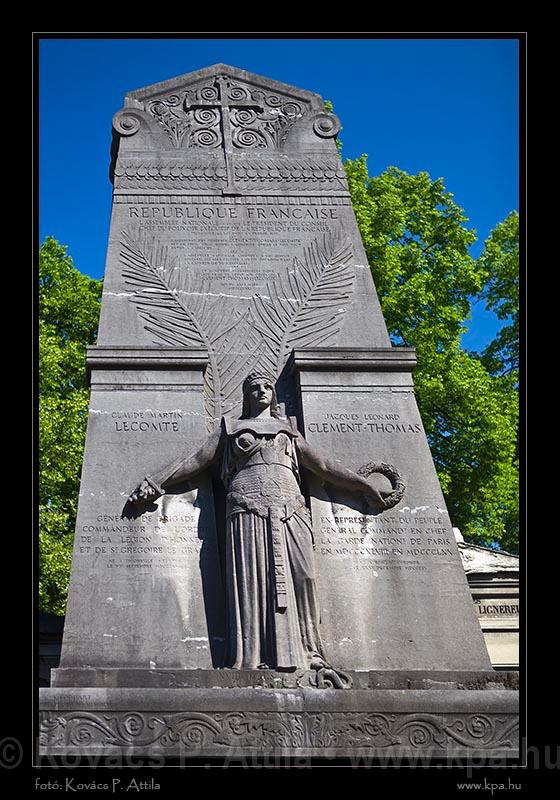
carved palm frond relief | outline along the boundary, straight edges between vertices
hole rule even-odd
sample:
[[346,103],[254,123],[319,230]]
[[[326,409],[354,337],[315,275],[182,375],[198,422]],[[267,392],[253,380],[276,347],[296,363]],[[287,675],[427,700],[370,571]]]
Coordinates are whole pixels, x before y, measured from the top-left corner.
[[250,306],[228,320],[224,319],[223,306],[211,290],[210,281],[201,278],[170,258],[167,247],[160,245],[153,236],[137,241],[125,231],[121,243],[124,282],[134,290],[130,298],[144,322],[144,328],[157,340],[173,347],[202,348],[208,352],[208,364],[204,377],[205,409],[209,428],[239,404],[241,384],[248,373],[256,369],[278,377],[292,348],[322,345],[339,331],[344,305],[352,293],[354,272],[351,262],[352,247],[348,240],[328,234],[310,243],[300,260],[296,257],[286,277],[268,282],[267,295],[255,295]]
[[123,275],[125,283],[136,291],[131,298],[145,324],[145,329],[172,346],[199,347],[207,347],[207,338],[199,323],[196,314],[185,301],[186,292],[179,286],[177,272],[171,265],[167,248],[158,245],[156,241],[147,239],[137,242],[125,231],[122,235],[121,260],[124,266]]
[[294,258],[293,269],[289,270],[287,279],[268,282],[268,296],[256,295],[254,301],[255,313],[259,327],[276,357],[275,373],[279,375],[292,348],[309,347],[325,343],[340,330],[341,315],[346,311],[342,305],[350,296],[353,288],[354,272],[351,262],[352,246],[348,239],[326,234],[320,239],[316,239],[305,249],[303,259]]
[[[158,244],[156,240],[147,238],[138,242],[124,231],[121,243],[121,260],[124,266],[123,275],[126,284],[132,287],[135,291],[131,298],[145,324],[145,329],[158,339],[171,346],[206,349],[209,361],[205,374],[205,402],[207,417],[211,420],[220,419],[222,394],[220,372],[212,339],[207,331],[218,331],[221,321],[220,308],[209,302],[209,281],[198,280],[187,271],[180,269],[169,257],[167,248]],[[214,339],[219,338],[220,334],[215,334]]]
[[[228,413],[240,404],[241,388],[243,382],[247,375],[258,368],[263,369],[263,361],[264,345],[263,338],[254,323],[252,312],[249,308],[244,313],[239,312],[229,326],[219,332],[212,340],[212,345],[214,349],[217,369],[220,377],[222,413]],[[270,365],[267,365],[270,373]]]

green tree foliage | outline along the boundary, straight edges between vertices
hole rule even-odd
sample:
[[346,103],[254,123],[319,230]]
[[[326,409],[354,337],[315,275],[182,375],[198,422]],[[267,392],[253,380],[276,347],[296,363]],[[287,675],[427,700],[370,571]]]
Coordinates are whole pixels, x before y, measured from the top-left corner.
[[494,312],[500,320],[505,322],[494,339],[483,352],[482,359],[485,365],[493,375],[510,375],[514,381],[518,381],[519,365],[519,216],[517,211],[512,211],[503,222],[499,223],[485,242],[484,250],[478,261],[485,273],[486,283],[482,296],[486,302],[486,308]]
[[489,368],[489,353],[502,352],[501,347],[492,343],[482,357],[462,350],[460,340],[470,315],[470,297],[484,297],[489,307],[505,315],[515,313],[515,297],[507,282],[513,274],[513,233],[507,219],[507,237],[499,225],[487,242],[484,255],[476,261],[469,253],[469,247],[475,240],[475,232],[466,228],[467,219],[440,179],[432,180],[426,172],[412,176],[392,166],[376,178],[368,176],[366,156],[345,163],[354,209],[392,342],[415,346],[419,357],[414,379],[419,406],[453,524],[471,541],[485,544],[496,543],[512,552],[517,550],[517,464],[516,459],[517,397],[514,385]]
[[39,594],[41,610],[57,614],[64,614],[70,565],[89,398],[85,377],[85,351],[88,344],[94,343],[98,324],[101,282],[81,274],[74,266],[64,247],[49,236],[40,249],[39,264],[39,468],[40,581]]

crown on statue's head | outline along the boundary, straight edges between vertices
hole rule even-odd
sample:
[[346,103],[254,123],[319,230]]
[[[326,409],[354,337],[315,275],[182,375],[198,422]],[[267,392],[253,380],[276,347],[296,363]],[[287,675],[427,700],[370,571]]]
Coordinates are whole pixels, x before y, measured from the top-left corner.
[[253,382],[260,381],[265,381],[269,383],[274,389],[275,385],[275,379],[269,374],[264,371],[256,371],[249,374],[245,379],[243,383],[243,392],[244,394]]

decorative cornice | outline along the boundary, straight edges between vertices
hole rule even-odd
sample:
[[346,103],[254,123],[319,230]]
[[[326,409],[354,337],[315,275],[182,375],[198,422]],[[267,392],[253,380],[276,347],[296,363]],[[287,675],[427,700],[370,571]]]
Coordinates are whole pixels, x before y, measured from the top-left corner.
[[220,75],[227,75],[237,80],[245,82],[279,93],[289,95],[300,100],[309,102],[315,107],[321,109],[324,104],[320,95],[313,92],[230,65],[222,63],[218,63],[199,70],[183,74],[167,80],[128,92],[125,97],[126,106],[137,107],[146,101],[157,97],[162,94],[173,93]]
[[293,351],[288,361],[288,369],[292,372],[298,372],[311,370],[318,371],[337,371],[341,370],[352,371],[407,372],[412,372],[417,365],[414,347],[398,347],[373,349],[357,348],[334,348],[297,349]]
[[282,207],[289,206],[301,206],[305,207],[320,206],[350,206],[351,202],[347,192],[339,192],[335,195],[331,194],[325,195],[316,193],[304,195],[298,194],[257,194],[233,196],[194,193],[190,194],[164,194],[152,193],[147,189],[143,191],[129,189],[114,193],[113,199],[115,204],[131,204],[208,205],[246,206],[267,205]]
[[88,375],[95,370],[136,370],[163,369],[186,370],[204,370],[207,364],[207,353],[201,349],[154,347],[132,348],[120,347],[88,346],[86,361]]

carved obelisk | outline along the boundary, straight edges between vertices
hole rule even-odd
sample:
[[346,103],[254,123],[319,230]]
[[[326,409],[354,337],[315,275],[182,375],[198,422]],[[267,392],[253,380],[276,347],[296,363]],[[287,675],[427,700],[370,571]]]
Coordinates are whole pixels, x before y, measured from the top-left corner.
[[[360,237],[335,139],[341,125],[316,94],[220,64],[127,94],[124,108],[115,115],[112,155],[113,204],[98,343],[90,349],[91,403],[61,664],[42,700],[45,752],[170,752],[198,745],[198,753],[220,755],[233,746],[320,754],[330,744],[344,754],[353,747],[348,731],[333,739],[320,733],[335,706],[301,677],[222,671],[226,618],[223,529],[224,501],[218,470],[166,494],[140,515],[127,508],[126,497],[142,478],[193,452],[225,417],[240,417],[242,380],[254,370],[274,377],[281,409],[310,443],[387,490],[388,478],[371,473],[372,465],[393,464],[402,476],[405,492],[397,507],[373,516],[356,498],[304,474],[302,486],[312,514],[321,635],[330,663],[354,676],[354,687],[336,700],[337,710],[380,708],[370,690],[379,684],[366,676],[383,673],[396,689],[401,675],[489,675],[490,665],[415,399],[412,380],[414,350],[391,346]],[[439,700],[436,736],[425,748],[476,750],[481,738],[465,733],[461,742],[445,732],[444,718],[492,707],[502,715],[483,744],[502,752],[503,724],[512,722],[513,701],[507,692],[448,692],[449,706]],[[411,692],[401,708],[397,697],[383,696],[396,715],[422,713],[430,707],[429,693]],[[365,734],[363,747],[393,747],[395,734],[386,734]],[[83,709],[93,710],[98,727],[88,727],[90,739],[72,734],[72,723],[88,725]],[[291,717],[282,694],[290,685],[293,701]],[[250,687],[266,685],[272,690],[265,695]],[[198,738],[182,735],[195,726]]]

